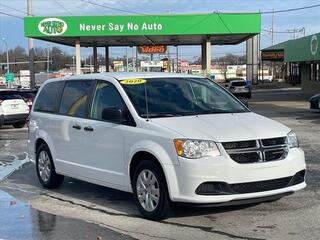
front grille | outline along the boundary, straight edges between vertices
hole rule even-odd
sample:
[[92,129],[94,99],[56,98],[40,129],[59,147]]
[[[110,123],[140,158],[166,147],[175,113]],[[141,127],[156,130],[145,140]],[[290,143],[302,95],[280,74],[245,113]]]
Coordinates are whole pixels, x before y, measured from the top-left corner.
[[233,184],[229,184],[225,182],[206,182],[199,185],[196,190],[196,194],[201,195],[219,195],[242,194],[251,193],[275,190],[299,184],[304,182],[305,176],[305,170],[302,170],[293,176],[276,179],[261,181],[242,183]]
[[263,146],[269,147],[267,146],[281,145],[286,143],[286,137],[279,137],[281,138],[276,138],[262,139],[261,141]]
[[232,159],[239,163],[254,163],[260,161],[260,156],[258,152],[248,152],[246,153],[239,153],[229,154]]
[[272,138],[257,140],[227,142],[221,143],[231,158],[235,161],[240,164],[257,163],[262,162],[275,161],[284,159],[287,155],[288,149],[286,142],[286,137],[280,137],[276,138]]
[[236,184],[231,184],[229,185],[232,191],[239,194],[243,194],[247,193],[258,192],[274,190],[282,188],[285,188],[289,183],[292,177],[288,177],[284,178],[270,180],[262,181],[246,183]]

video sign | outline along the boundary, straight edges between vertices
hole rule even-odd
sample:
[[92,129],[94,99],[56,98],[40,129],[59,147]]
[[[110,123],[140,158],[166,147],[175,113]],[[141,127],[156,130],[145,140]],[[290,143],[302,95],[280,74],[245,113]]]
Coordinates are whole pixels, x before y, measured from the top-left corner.
[[162,45],[154,45],[152,46],[138,46],[138,52],[141,54],[162,54],[166,52],[167,48],[166,46]]

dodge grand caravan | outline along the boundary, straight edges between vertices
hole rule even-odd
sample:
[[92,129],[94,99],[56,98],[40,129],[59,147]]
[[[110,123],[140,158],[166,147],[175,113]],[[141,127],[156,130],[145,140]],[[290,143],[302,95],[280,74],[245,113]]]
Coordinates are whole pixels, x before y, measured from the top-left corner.
[[162,219],[170,213],[171,202],[177,202],[210,205],[235,204],[275,200],[306,187],[305,178],[305,160],[304,153],[299,146],[296,134],[286,126],[252,112],[224,88],[203,77],[188,75],[156,73],[105,73],[70,77],[46,81],[41,88],[35,100],[30,116],[28,145],[30,159],[35,162],[37,174],[40,182],[45,188],[55,188],[62,184],[64,175],[101,185],[133,193],[134,199],[141,214],[148,219]]

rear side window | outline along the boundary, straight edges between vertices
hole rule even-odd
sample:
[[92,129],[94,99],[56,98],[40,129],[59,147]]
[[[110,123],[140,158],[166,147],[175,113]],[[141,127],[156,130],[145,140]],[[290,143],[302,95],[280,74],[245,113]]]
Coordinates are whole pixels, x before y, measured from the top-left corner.
[[62,89],[63,91],[64,82],[60,81],[61,82],[54,82],[46,84],[40,92],[35,104],[34,109],[34,111],[39,111],[53,113],[57,112],[59,107],[59,102],[61,95]]
[[1,101],[8,100],[18,99],[22,99],[20,95],[15,92],[11,91],[13,92],[7,91],[0,91],[0,99]]
[[68,81],[70,82],[66,82],[60,105],[59,113],[65,115],[77,117],[81,117],[83,118],[87,116],[87,103],[88,105],[90,91],[94,83],[94,81]]

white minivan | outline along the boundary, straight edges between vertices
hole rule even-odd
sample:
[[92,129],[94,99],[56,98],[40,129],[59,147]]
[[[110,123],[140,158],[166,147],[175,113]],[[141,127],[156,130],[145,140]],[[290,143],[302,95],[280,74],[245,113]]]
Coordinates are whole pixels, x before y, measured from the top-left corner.
[[168,216],[172,202],[179,202],[206,205],[239,204],[275,200],[306,187],[305,178],[306,163],[303,150],[300,148],[296,134],[286,126],[252,112],[246,106],[218,84],[200,76],[162,73],[105,73],[101,74],[82,75],[49,80],[44,83],[37,96],[30,115],[28,148],[30,158],[36,165],[37,174],[42,185],[47,188],[54,188],[63,184],[63,175],[132,193],[140,213],[147,219],[160,219]]

